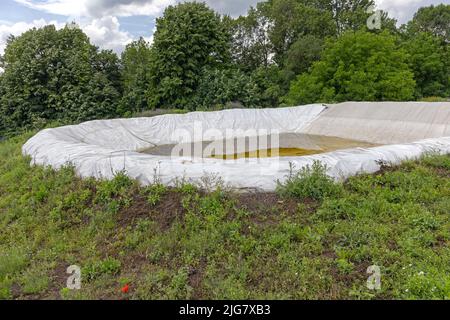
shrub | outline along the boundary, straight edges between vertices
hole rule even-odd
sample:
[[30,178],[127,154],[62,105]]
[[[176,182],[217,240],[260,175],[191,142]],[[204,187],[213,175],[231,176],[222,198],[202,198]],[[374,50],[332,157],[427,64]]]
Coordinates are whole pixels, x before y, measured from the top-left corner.
[[103,181],[98,185],[97,189],[97,193],[96,202],[106,204],[112,200],[116,198],[120,198],[122,200],[127,197],[127,193],[129,192],[129,188],[133,185],[133,180],[127,176],[125,171],[121,171],[116,173],[114,179],[110,180]]
[[332,197],[337,196],[343,192],[343,188],[342,185],[335,183],[326,173],[327,168],[326,165],[322,165],[319,161],[315,161],[312,166],[306,166],[299,171],[294,173],[295,166],[291,165],[291,169],[286,181],[283,183],[278,182],[277,192],[282,196],[292,197],[300,199],[309,198],[320,201],[327,197]]
[[150,186],[145,189],[145,193],[147,194],[147,201],[151,206],[155,206],[160,202],[163,195],[167,192],[167,188],[165,185],[161,184],[158,183]]
[[328,41],[321,60],[312,65],[311,72],[302,74],[291,83],[291,89],[285,100],[292,105],[318,102],[369,101],[394,101],[409,100],[413,98],[415,89],[414,75],[408,64],[409,57],[406,51],[398,47],[396,37],[386,32],[378,34],[362,31],[348,32],[335,41]]
[[194,96],[187,105],[190,110],[203,109],[207,109],[218,105],[223,106],[233,102],[238,102],[247,107],[255,107],[259,105],[258,90],[257,86],[251,77],[236,69],[228,69],[224,70],[218,69],[204,69],[200,78],[198,87]]

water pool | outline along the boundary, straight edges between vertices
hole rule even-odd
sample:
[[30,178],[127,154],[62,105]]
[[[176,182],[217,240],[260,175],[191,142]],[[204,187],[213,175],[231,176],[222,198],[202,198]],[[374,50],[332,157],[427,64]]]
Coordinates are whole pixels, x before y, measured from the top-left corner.
[[160,156],[186,157],[209,158],[228,160],[233,160],[245,158],[295,157],[318,154],[340,150],[361,147],[366,148],[378,146],[375,144],[362,141],[325,136],[295,133],[285,133],[278,135],[274,135],[251,137],[196,142],[175,144],[167,144],[141,150],[142,153]]

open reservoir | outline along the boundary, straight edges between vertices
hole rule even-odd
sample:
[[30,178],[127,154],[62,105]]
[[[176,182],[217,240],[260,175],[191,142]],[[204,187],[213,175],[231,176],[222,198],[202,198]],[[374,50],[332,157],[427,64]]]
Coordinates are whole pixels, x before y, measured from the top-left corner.
[[160,156],[189,157],[198,157],[231,160],[246,158],[290,157],[304,156],[325,153],[343,149],[347,149],[360,147],[367,148],[377,146],[374,144],[362,141],[345,139],[336,137],[323,136],[293,133],[283,133],[285,134],[220,140],[162,145],[140,151],[143,153]]

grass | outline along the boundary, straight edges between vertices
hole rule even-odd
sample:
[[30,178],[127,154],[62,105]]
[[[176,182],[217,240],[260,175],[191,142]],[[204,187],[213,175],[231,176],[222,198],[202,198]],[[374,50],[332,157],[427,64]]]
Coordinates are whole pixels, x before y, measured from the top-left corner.
[[[121,173],[112,181],[79,180],[70,166],[56,172],[47,168],[29,166],[30,160],[21,156],[21,146],[31,134],[0,142],[0,299],[314,299],[450,299],[450,156],[432,156],[394,168],[386,168],[378,174],[355,177],[339,185],[333,184],[321,174],[320,165],[291,176],[287,183],[280,185],[279,193],[239,194],[222,190],[207,192],[182,182],[175,188],[170,189],[158,184],[144,188]],[[68,290],[66,268],[71,265],[79,265],[82,271],[82,290]],[[367,267],[377,264],[381,269],[381,290],[368,290],[367,285]],[[130,289],[127,294],[120,291],[127,283]]]

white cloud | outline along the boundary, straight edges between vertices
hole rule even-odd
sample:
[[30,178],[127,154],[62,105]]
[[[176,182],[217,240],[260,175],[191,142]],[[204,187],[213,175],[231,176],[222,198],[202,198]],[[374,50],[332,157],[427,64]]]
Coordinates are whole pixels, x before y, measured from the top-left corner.
[[86,6],[87,0],[46,0],[42,1],[28,0],[13,0],[16,2],[30,8],[37,10],[43,11],[49,13],[67,16],[86,16],[87,14]]
[[[72,17],[85,17],[98,18],[106,16],[118,16],[116,17],[139,15],[146,15],[154,17],[161,15],[165,7],[186,0],[13,0],[16,2],[31,8],[49,13],[62,15]],[[389,11],[391,15],[396,18],[401,22],[405,22],[410,19],[419,7],[442,3],[450,3],[450,0],[375,0],[381,9]],[[261,0],[205,0],[205,2],[213,8],[221,13],[236,16],[241,14],[245,14],[249,7],[254,5]]]
[[89,15],[94,17],[102,15],[129,16],[138,15],[159,16],[164,10],[168,6],[175,3],[177,0],[85,0],[85,5]]
[[[117,16],[121,16],[146,15],[155,17],[160,15],[168,5],[172,5],[185,0],[44,0],[40,1],[34,0],[13,0],[30,8],[43,11],[49,13],[67,16],[86,17]],[[235,16],[245,14],[250,6],[254,6],[259,0],[207,0],[205,2],[214,9],[223,14],[228,14]]]
[[416,11],[421,7],[433,5],[437,5],[443,3],[449,4],[450,0],[375,0],[379,8],[384,10],[388,12],[391,16],[397,19],[399,23],[405,23],[409,21],[413,16]]
[[107,16],[99,19],[94,19],[88,24],[81,27],[91,40],[91,42],[97,45],[102,48],[106,49],[110,49],[118,53],[120,53],[126,45],[132,41],[133,37],[127,32],[120,30],[120,26],[119,22],[117,18],[113,16]]
[[156,16],[162,13],[165,7],[176,2],[176,0],[45,0],[41,1],[31,0],[13,0],[16,2],[31,8],[53,14],[57,14],[66,16],[85,17],[94,17],[96,18],[106,16],[124,16],[143,15]]
[[221,13],[230,15],[234,17],[246,14],[248,10],[251,6],[255,6],[259,2],[262,0],[245,0],[247,1],[241,0],[206,0],[205,2],[212,8],[217,11]]

